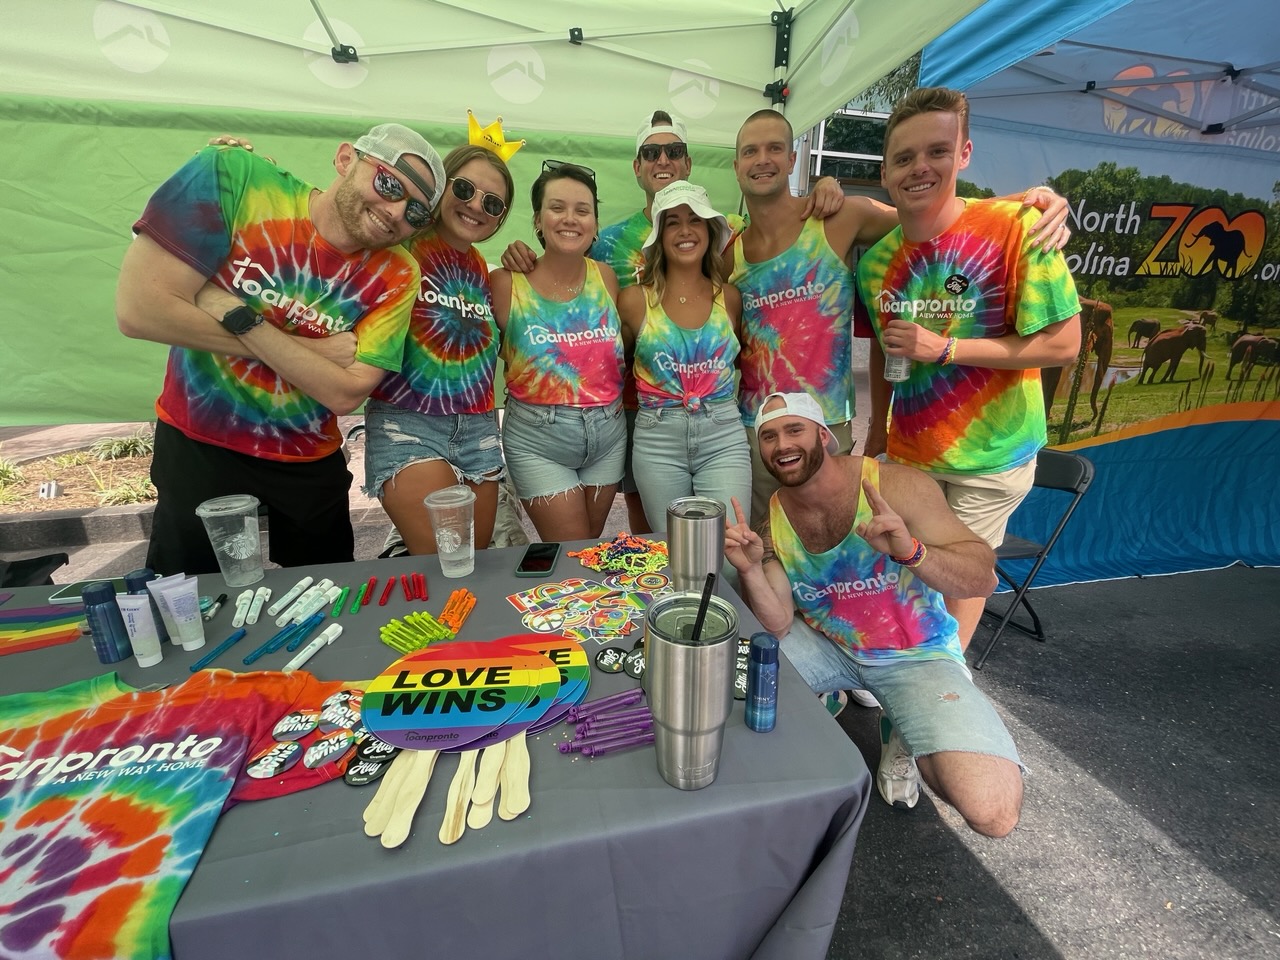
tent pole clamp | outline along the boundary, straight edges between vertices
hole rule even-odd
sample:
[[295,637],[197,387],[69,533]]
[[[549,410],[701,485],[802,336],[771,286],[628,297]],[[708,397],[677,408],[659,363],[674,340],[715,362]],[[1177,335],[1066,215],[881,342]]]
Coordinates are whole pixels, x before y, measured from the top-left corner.
[[351,45],[339,43],[337,36],[324,12],[321,8],[318,0],[311,0],[311,4],[332,44],[331,57],[336,63],[348,63],[357,62],[359,58],[356,49]]

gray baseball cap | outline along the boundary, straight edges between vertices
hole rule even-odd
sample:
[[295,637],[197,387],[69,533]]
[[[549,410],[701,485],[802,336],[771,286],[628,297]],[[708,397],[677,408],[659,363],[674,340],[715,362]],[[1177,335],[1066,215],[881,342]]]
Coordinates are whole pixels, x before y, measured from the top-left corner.
[[[385,123],[376,126],[356,141],[354,146],[357,151],[388,163],[420,189],[427,198],[429,207],[435,208],[442,194],[446,179],[443,162],[437,151],[420,135],[407,127],[397,123]],[[417,156],[427,164],[435,184],[433,189],[416,169],[401,159],[407,154]]]

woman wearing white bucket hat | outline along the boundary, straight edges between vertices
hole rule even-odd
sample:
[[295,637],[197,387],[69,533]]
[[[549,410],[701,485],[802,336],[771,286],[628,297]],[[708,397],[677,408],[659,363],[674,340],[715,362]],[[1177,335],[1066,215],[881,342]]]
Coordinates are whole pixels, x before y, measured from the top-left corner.
[[731,498],[750,496],[750,453],[736,400],[735,380],[741,299],[737,289],[727,283],[721,254],[731,235],[725,217],[713,208],[704,188],[678,180],[655,193],[652,209],[653,226],[643,247],[644,263],[639,283],[621,292],[618,304],[625,338],[633,347],[633,366],[640,404],[632,448],[637,484],[648,519],[656,531],[664,532],[667,505],[675,498],[696,495],[722,500],[729,516]]

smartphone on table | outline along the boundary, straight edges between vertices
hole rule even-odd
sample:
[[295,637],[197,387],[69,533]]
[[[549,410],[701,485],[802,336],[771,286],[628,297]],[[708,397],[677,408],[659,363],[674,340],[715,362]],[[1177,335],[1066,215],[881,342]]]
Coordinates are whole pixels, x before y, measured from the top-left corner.
[[122,594],[127,592],[123,578],[99,578],[101,579],[85,580],[58,586],[55,592],[47,599],[50,604],[66,604],[82,602],[81,591],[88,585],[101,582],[112,583],[115,593]]
[[552,573],[562,544],[556,542],[530,543],[515,570],[515,576],[532,578],[543,577]]

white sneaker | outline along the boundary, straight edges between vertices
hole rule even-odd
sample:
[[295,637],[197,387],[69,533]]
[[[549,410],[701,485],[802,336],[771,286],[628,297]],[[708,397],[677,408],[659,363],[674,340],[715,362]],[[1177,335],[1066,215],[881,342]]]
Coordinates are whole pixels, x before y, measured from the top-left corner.
[[855,689],[848,692],[854,703],[865,708],[879,708],[881,705],[874,695],[864,689]]
[[877,789],[887,804],[900,809],[911,809],[917,804],[919,797],[919,776],[915,761],[902,742],[897,731],[886,716],[882,715],[880,721],[882,752],[876,778]]

